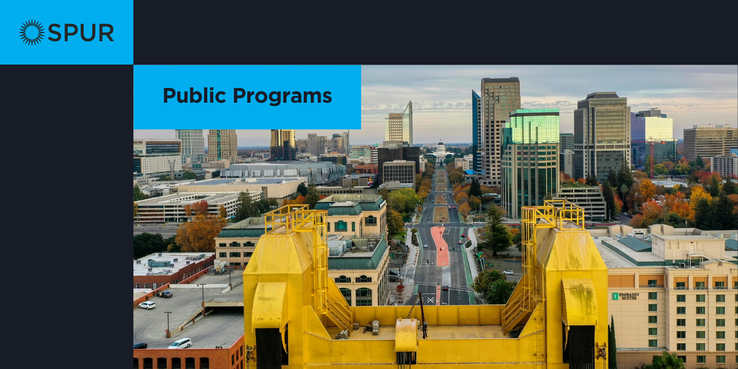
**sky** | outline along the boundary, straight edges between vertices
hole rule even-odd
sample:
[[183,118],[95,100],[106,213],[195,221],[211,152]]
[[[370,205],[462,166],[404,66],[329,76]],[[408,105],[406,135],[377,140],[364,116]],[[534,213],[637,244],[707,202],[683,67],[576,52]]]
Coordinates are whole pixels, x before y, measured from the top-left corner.
[[[626,97],[632,112],[657,108],[674,121],[674,138],[683,139],[683,129],[705,124],[738,126],[738,65],[677,65],[655,66],[623,65],[556,65],[470,66],[452,65],[430,66],[386,66],[362,66],[361,130],[351,130],[350,145],[381,143],[384,139],[384,125],[389,113],[402,113],[409,100],[413,102],[414,143],[434,144],[441,140],[450,143],[471,143],[471,90],[480,91],[481,78],[496,78],[519,77],[520,83],[521,107],[525,109],[553,108],[560,110],[560,131],[573,133],[573,113],[579,100],[585,99],[588,93],[614,91],[621,97]],[[237,130],[239,146],[269,146],[269,130]],[[174,138],[174,130],[134,130],[134,138]],[[297,130],[297,138],[306,138],[309,132],[330,137],[339,131]]]

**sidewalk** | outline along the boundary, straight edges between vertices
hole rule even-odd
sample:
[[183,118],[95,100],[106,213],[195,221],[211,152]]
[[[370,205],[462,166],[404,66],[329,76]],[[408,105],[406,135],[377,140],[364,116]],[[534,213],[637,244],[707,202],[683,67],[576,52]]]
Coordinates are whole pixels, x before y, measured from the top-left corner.
[[[465,250],[466,257],[471,273],[472,278],[472,282],[475,280],[479,273],[475,264],[474,261],[475,260],[473,252],[477,245],[476,232],[476,228],[469,228],[467,232],[468,236],[468,239],[472,241],[472,245]],[[478,301],[484,301],[483,296],[475,292],[474,294]]]
[[405,288],[401,295],[396,289],[398,282],[390,282],[390,296],[388,305],[402,305],[413,293],[415,286],[414,281],[415,269],[417,265],[419,253],[419,247],[412,244],[412,234],[409,230],[413,227],[408,225],[407,230],[406,245],[408,249],[408,256],[407,263],[400,269],[400,277]]

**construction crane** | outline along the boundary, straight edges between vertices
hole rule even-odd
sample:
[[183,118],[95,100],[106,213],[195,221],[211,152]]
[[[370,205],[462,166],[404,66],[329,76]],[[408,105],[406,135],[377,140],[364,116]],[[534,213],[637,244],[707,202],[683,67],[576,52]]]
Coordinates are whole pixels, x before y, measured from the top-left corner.
[[659,143],[663,145],[667,142],[664,140],[658,141],[654,141],[652,137],[651,138],[650,136],[648,141],[631,141],[631,143],[644,143],[649,144],[650,148],[650,158],[651,156],[650,165],[650,179],[654,179],[654,143]]

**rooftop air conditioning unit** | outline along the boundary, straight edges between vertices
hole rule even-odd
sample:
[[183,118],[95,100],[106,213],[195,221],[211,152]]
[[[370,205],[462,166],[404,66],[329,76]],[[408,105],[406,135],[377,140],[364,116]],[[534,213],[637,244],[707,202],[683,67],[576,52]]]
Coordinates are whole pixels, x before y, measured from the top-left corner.
[[136,264],[141,264],[141,260],[136,260]]
[[158,256],[161,257],[162,255],[162,253],[158,253]]
[[150,266],[148,269],[148,272],[151,272],[153,270]]
[[178,258],[175,258],[174,257],[173,262],[177,262],[178,260]]
[[190,261],[188,261],[187,260],[186,265],[189,265],[190,263]]

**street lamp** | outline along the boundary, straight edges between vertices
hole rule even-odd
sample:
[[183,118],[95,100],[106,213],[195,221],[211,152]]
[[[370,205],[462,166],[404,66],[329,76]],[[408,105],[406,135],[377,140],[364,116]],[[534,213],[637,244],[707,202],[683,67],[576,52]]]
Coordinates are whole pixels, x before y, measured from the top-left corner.
[[166,334],[167,332],[167,338],[169,338],[170,329],[169,322],[169,317],[172,312],[165,312],[166,315],[167,313],[167,329]]
[[206,284],[200,284],[202,292],[202,305],[204,308],[204,285]]

